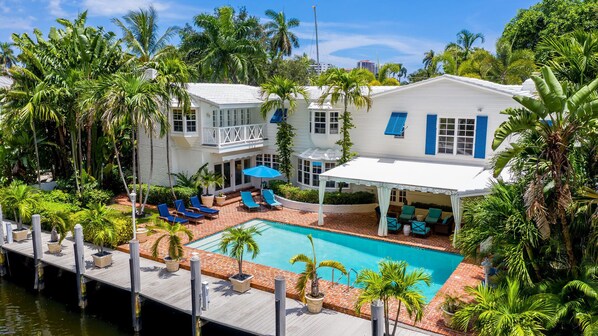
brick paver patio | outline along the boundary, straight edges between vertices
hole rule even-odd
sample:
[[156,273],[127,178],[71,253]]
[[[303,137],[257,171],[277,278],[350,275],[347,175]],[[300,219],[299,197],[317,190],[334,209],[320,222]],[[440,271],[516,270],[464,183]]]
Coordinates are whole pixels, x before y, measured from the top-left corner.
[[[402,234],[392,234],[387,237],[377,237],[377,222],[375,214],[326,214],[324,226],[317,226],[317,213],[299,211],[287,209],[279,210],[268,210],[263,208],[258,212],[248,212],[235,203],[220,208],[220,217],[213,220],[204,220],[202,224],[187,226],[193,233],[196,240],[253,219],[262,219],[332,231],[352,234],[374,239],[383,240],[425,248],[456,253],[448,237],[433,235],[427,238],[406,237]],[[483,278],[483,268],[468,261],[462,261],[431,302],[426,306],[423,319],[414,326],[445,335],[457,335],[462,334],[444,327],[440,307],[445,294],[463,295],[463,288],[468,285],[477,285]],[[252,287],[273,292],[275,275],[284,275],[288,281],[287,290],[289,297],[298,299],[298,294],[294,288],[298,274],[246,261],[244,265],[244,272],[254,275]],[[354,305],[360,289],[350,288],[341,284],[336,284],[326,281],[321,281],[321,286],[326,295],[324,306],[342,312],[355,315]],[[234,259],[221,255],[186,247],[184,252],[188,258],[192,252],[198,252],[201,258],[202,272],[208,275],[226,279],[237,271],[237,264]],[[150,249],[154,239],[151,235],[149,240],[141,245],[141,252],[144,257],[150,257]],[[402,310],[400,321],[406,324],[415,325]],[[369,307],[364,307],[361,316],[369,319]],[[130,205],[126,199],[118,198],[118,203]],[[122,245],[118,249],[127,250],[129,245]],[[160,250],[164,256],[166,249],[165,244]],[[188,267],[188,263],[184,262],[182,267]],[[391,307],[391,311],[396,312],[396,307]]]

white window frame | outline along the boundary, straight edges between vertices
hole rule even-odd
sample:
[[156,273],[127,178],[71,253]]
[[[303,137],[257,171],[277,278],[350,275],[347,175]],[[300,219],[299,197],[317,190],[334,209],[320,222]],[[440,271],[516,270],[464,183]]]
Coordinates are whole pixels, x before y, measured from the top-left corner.
[[[172,108],[172,132],[179,134],[197,134],[198,124],[197,112],[195,109],[191,109],[188,113],[184,113],[181,108]],[[175,125],[180,122],[180,131]],[[187,117],[189,116],[193,116],[193,118]],[[179,120],[177,116],[181,117]],[[189,126],[193,125],[193,127]],[[195,130],[189,130],[194,129]]]
[[391,191],[390,202],[393,203],[400,203],[404,205],[406,205],[407,199],[405,190],[396,189],[392,189]]
[[276,169],[278,170],[279,166],[279,158],[277,154],[265,153],[261,153],[263,154],[257,154],[255,159],[256,161],[256,166],[260,165],[264,165],[271,168]]
[[[328,111],[330,110],[309,110],[309,133],[319,135],[336,135],[340,133],[340,111],[336,110]],[[320,118],[324,120],[316,122],[316,115]],[[337,125],[333,132],[332,125]],[[336,121],[333,121],[333,116],[335,116]],[[316,129],[320,131],[321,132],[316,132]],[[321,114],[324,114],[323,117]]]
[[[441,155],[466,156],[473,157],[475,149],[476,118],[440,117],[439,117],[437,128],[436,153]],[[450,138],[452,140],[451,152],[441,152],[441,137]],[[471,146],[471,153],[459,153],[459,142],[462,140],[470,140]],[[462,130],[465,132],[471,132],[471,135],[459,135],[460,127],[462,122],[465,122],[464,126],[473,125],[473,130]],[[441,126],[445,124],[449,124],[452,123],[454,127],[452,130],[452,135],[446,130],[442,130]],[[444,143],[448,143],[448,141],[443,141]],[[471,125],[467,123],[471,121]],[[447,148],[446,144],[443,148]],[[444,119],[447,122],[443,122]]]
[[[297,183],[304,186],[312,188],[318,187],[320,182],[319,175],[329,170],[334,168],[336,165],[336,161],[313,160],[298,158],[297,173]],[[333,189],[338,187],[338,183],[331,181],[326,181],[326,189]],[[315,162],[320,163],[322,166],[314,165]],[[332,187],[330,183],[334,183]],[[319,171],[319,173],[315,172]]]
[[[340,130],[340,112],[336,111],[330,111],[326,114],[328,114],[328,126],[327,124],[328,130],[328,134],[339,134]],[[333,125],[336,125],[334,133],[333,131]],[[335,118],[335,121],[333,121],[333,118]]]

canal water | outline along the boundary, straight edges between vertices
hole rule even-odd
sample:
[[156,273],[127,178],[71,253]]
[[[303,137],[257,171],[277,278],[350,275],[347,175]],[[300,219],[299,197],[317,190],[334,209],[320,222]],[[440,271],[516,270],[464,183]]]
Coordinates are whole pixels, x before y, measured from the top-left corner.
[[[77,305],[77,300],[75,276],[68,272],[62,272],[49,266],[44,269],[45,289],[40,293],[33,290],[33,266],[29,260],[14,254],[10,254],[10,275],[0,279],[0,335],[57,335],[108,336],[135,335],[131,327],[130,292],[91,282],[87,284],[88,305],[83,313]],[[138,335],[191,335],[191,316],[150,301],[144,301],[142,307],[142,331]],[[202,329],[202,335],[217,335],[246,336],[244,334],[209,322]]]

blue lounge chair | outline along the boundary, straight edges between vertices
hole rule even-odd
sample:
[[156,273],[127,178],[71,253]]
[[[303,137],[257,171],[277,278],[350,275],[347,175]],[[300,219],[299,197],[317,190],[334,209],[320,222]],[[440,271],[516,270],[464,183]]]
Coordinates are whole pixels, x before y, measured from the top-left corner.
[[429,208],[428,214],[427,215],[425,219],[425,222],[428,224],[435,224],[440,222],[441,221],[442,211],[441,209],[433,208]]
[[268,207],[273,208],[282,208],[283,206],[280,202],[276,201],[274,195],[273,191],[270,189],[263,189],[262,192],[262,196]]
[[175,200],[175,209],[176,213],[181,215],[187,218],[187,219],[196,223],[198,223],[205,217],[201,214],[199,214],[194,212],[188,211],[185,207],[184,202],[181,200]]
[[171,215],[166,204],[160,204],[157,206],[159,213],[159,218],[168,222],[173,223],[182,223],[180,224],[188,223],[188,220]]
[[398,219],[402,222],[404,223],[409,221],[412,220],[415,214],[415,208],[414,206],[404,205],[402,207],[401,214],[400,214]]
[[260,206],[256,203],[255,202],[251,193],[252,192],[246,191],[241,191],[241,204],[248,209],[248,211],[256,210],[260,210]]
[[401,228],[402,226],[402,224],[398,222],[398,219],[394,217],[387,217],[387,223],[388,231],[391,232],[397,233]]
[[413,221],[411,224],[411,233],[414,235],[419,236],[426,237],[430,234],[431,228],[427,227],[425,222],[417,221]]
[[213,218],[217,216],[219,216],[219,210],[206,207],[201,204],[198,197],[193,195],[190,199],[191,207],[188,208],[195,211],[201,213],[208,218]]

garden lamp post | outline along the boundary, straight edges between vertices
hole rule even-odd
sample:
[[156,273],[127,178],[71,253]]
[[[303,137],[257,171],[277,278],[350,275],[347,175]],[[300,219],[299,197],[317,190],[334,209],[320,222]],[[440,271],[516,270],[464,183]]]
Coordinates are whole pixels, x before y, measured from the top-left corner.
[[491,270],[492,264],[488,258],[486,256],[482,262],[481,264],[484,268],[485,286],[488,287],[489,285],[489,274]]
[[133,240],[135,240],[137,239],[136,228],[136,212],[135,214],[136,208],[135,204],[136,202],[136,194],[137,193],[133,192],[130,194],[130,198],[132,205],[132,216],[133,236]]

